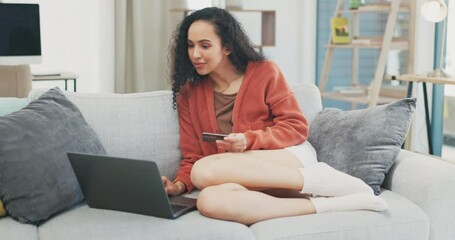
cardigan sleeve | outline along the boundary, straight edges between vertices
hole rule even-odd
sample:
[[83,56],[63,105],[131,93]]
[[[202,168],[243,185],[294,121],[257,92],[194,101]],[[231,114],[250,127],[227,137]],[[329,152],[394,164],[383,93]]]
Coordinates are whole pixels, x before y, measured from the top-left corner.
[[308,134],[308,123],[302,112],[294,95],[287,83],[282,73],[275,64],[267,64],[270,67],[263,69],[269,73],[259,74],[263,79],[260,80],[266,83],[264,90],[265,103],[269,108],[270,116],[272,123],[263,129],[253,130],[247,130],[245,134],[247,141],[247,149],[255,150],[260,149],[278,149],[300,144],[306,141]]
[[184,183],[189,193],[196,187],[192,183],[190,177],[191,170],[194,164],[198,159],[202,158],[202,150],[198,144],[198,139],[193,126],[190,113],[188,98],[188,93],[185,89],[178,97],[177,103],[179,116],[180,132],[180,146],[183,158],[181,162],[178,170],[174,179],[174,182],[180,181]]

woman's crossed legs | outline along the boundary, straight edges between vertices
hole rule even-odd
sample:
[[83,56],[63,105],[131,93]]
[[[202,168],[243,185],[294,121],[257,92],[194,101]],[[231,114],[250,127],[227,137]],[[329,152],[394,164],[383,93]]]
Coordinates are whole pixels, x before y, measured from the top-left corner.
[[[208,156],[197,161],[193,167],[191,178],[194,185],[202,190],[198,199],[198,208],[202,215],[214,218],[239,222],[249,224],[273,218],[344,210],[366,209],[379,211],[385,209],[385,202],[373,194],[371,189],[363,181],[335,170],[322,163],[316,164],[302,170],[302,163],[296,156],[284,149],[277,150],[264,150],[248,151],[241,153],[224,153]],[[306,191],[306,185],[316,189],[318,185],[323,189],[322,194],[320,192]],[[329,198],[324,197],[314,198],[302,193],[311,193],[326,196],[340,196]],[[325,186],[334,185],[333,189]]]

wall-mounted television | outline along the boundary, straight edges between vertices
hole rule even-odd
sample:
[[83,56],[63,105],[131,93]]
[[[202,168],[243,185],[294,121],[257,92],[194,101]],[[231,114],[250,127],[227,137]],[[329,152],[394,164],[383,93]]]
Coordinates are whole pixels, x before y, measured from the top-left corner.
[[24,4],[2,3],[0,2],[0,65],[31,64],[41,62],[41,48],[40,25],[39,4]]

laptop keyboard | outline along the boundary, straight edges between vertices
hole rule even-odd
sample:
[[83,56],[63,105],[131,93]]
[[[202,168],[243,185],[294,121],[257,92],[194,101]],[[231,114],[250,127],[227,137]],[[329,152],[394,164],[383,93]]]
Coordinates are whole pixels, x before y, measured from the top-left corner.
[[173,210],[174,214],[175,213],[183,209],[187,208],[187,207],[186,205],[172,204],[171,205],[171,206]]

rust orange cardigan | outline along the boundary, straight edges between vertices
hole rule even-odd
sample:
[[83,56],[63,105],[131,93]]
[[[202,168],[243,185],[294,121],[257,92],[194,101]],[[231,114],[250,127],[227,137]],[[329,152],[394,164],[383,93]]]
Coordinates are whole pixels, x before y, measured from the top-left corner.
[[[233,125],[232,129],[233,133],[244,133],[247,139],[247,150],[268,149],[279,149],[303,143],[308,137],[308,124],[296,100],[279,68],[272,61],[250,62],[245,72],[242,84],[237,94],[233,109],[232,118]],[[204,80],[198,83],[188,84],[183,87],[177,99],[180,127],[180,145],[183,159],[173,182],[182,181],[186,186],[189,193],[195,188],[190,179],[190,174],[194,163],[202,157],[218,153],[216,143],[202,142],[202,132],[210,132],[219,133],[214,107],[213,85],[211,80]]]

